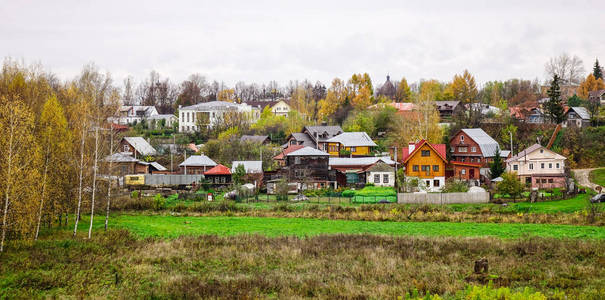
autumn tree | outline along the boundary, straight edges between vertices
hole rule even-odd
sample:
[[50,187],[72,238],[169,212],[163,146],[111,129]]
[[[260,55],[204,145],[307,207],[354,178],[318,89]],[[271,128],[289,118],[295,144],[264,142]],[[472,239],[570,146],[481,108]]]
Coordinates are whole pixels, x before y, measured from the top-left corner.
[[412,99],[413,95],[410,87],[409,86],[405,77],[403,77],[399,83],[397,88],[396,97],[396,101],[399,102],[408,102],[412,101]]
[[319,109],[318,114],[318,119],[323,120],[327,120],[331,116],[337,113],[338,110],[347,105],[348,99],[348,94],[346,86],[344,82],[340,78],[336,78],[332,81],[331,85],[327,91],[325,98],[320,100],[318,104]]
[[38,143],[35,142],[34,131],[34,116],[31,110],[18,98],[9,99],[5,96],[0,96],[0,154],[3,158],[0,162],[0,192],[2,196],[2,230],[0,242],[0,252],[4,251],[4,245],[9,229],[14,235],[24,238],[31,238],[35,229],[35,224],[38,200],[35,196],[37,183],[39,178],[38,168],[39,154]]
[[423,80],[420,82],[418,96],[417,98],[422,99],[430,99],[434,101],[443,100],[447,100],[445,99],[449,98],[444,95],[444,90],[445,88],[443,84],[437,80],[433,79],[429,80]]
[[355,108],[360,109],[364,109],[374,103],[373,90],[371,80],[369,74],[365,73],[363,74],[353,74],[349,80],[347,84],[347,89],[349,96],[351,100],[351,105]]
[[589,97],[589,92],[598,90],[605,89],[605,83],[604,83],[602,78],[597,79],[593,74],[589,74],[585,80],[581,83],[577,90],[578,95],[583,99],[588,99]]
[[65,209],[64,205],[68,201],[70,184],[68,173],[72,170],[69,165],[71,141],[71,135],[63,109],[56,97],[52,96],[44,105],[40,119],[38,132],[36,137],[39,145],[41,145],[41,173],[42,171],[41,193],[39,201],[39,208],[38,219],[36,229],[35,238],[37,240],[42,219],[43,213],[46,207],[46,214],[51,218],[56,215],[60,215]]
[[461,75],[456,74],[453,79],[451,83],[447,86],[444,93],[447,95],[452,97],[452,99],[461,101],[464,103],[468,103],[472,102],[477,99],[478,91],[476,85],[474,76],[472,76],[468,70],[464,70],[463,74]]
[[180,105],[185,106],[193,105],[198,103],[207,101],[207,96],[209,93],[209,85],[206,81],[205,77],[198,74],[192,74],[185,80],[180,84],[180,92],[177,98],[176,102],[176,106]]
[[582,78],[585,71],[582,60],[576,54],[573,57],[566,53],[564,53],[556,57],[548,59],[550,60],[545,64],[545,70],[547,75],[552,78],[556,74],[564,84],[578,84]]

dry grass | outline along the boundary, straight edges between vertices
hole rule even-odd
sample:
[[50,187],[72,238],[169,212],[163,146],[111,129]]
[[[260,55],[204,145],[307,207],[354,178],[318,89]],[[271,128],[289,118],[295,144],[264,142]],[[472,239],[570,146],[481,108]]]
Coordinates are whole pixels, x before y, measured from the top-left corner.
[[[0,297],[59,296],[92,296],[126,298],[264,298],[268,297],[291,298],[394,298],[415,290],[450,296],[471,284],[485,284],[490,280],[497,286],[507,286],[513,288],[529,287],[552,295],[556,289],[563,291],[573,298],[580,296],[597,298],[605,281],[605,242],[576,240],[535,238],[516,240],[505,240],[490,238],[437,238],[391,237],[364,235],[343,235],[321,236],[304,239],[292,237],[268,238],[257,236],[220,237],[214,236],[184,237],[172,240],[154,239],[137,240],[124,231],[111,231],[106,234],[100,234],[91,241],[47,240],[34,245],[14,244],[0,259]],[[473,261],[483,257],[489,259],[490,275],[472,275]]]

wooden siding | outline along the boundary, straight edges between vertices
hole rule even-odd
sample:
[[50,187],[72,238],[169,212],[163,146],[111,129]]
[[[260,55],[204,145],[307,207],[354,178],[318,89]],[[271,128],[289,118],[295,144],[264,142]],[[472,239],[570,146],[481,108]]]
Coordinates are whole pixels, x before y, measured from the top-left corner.
[[[445,162],[429,145],[425,144],[420,147],[420,149],[413,154],[413,156],[408,159],[406,163],[406,176],[410,176],[429,179],[436,177],[445,177]],[[422,150],[426,151],[426,150],[430,151],[430,156],[422,156]],[[428,171],[422,171],[422,166],[430,166]],[[414,166],[418,166],[418,171],[414,171]],[[434,166],[438,166],[438,171],[434,171]]]
[[[346,150],[351,151],[351,147],[344,147],[339,143],[328,143],[328,145],[327,152],[332,156],[339,156],[341,148]],[[358,147],[354,147],[356,151],[352,151],[351,154],[353,156],[370,156],[370,152],[371,150],[369,146],[362,146]]]

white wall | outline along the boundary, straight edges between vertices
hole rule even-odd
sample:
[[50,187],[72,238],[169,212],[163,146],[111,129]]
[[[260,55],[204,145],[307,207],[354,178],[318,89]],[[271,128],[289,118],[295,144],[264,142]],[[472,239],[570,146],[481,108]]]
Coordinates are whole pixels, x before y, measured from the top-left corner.
[[[541,148],[532,152],[527,155],[526,159],[523,157],[517,161],[511,162],[507,162],[507,171],[511,172],[515,172],[520,176],[548,174],[564,174],[565,158],[562,156],[545,148]],[[517,170],[515,170],[515,165],[517,166]],[[542,168],[542,164],[544,164],[544,168]],[[559,164],[557,169],[557,163]]]
[[[375,185],[376,186],[386,186],[393,187],[395,183],[395,173],[393,172],[368,172],[366,178],[367,183],[371,183]],[[378,184],[375,181],[375,175],[378,175],[380,179]],[[388,182],[384,184],[384,175],[388,176]]]

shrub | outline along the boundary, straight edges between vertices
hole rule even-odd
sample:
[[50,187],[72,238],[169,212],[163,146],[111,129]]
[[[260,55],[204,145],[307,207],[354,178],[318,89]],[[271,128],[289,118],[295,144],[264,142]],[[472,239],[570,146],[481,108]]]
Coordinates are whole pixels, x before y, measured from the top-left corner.
[[166,206],[166,202],[164,198],[161,194],[157,194],[154,196],[153,205],[153,209],[157,211],[159,210],[163,210]]
[[443,187],[442,192],[446,193],[463,192],[467,192],[469,189],[468,185],[465,181],[454,179],[456,178],[449,178],[446,182],[445,186]]
[[153,200],[150,198],[135,198],[126,197],[112,201],[112,209],[117,210],[147,210],[153,208]]
[[139,192],[135,190],[136,191],[132,191],[131,194],[131,198],[138,198],[139,196]]

